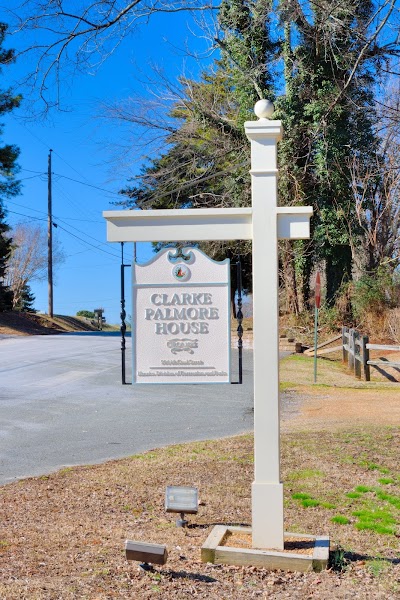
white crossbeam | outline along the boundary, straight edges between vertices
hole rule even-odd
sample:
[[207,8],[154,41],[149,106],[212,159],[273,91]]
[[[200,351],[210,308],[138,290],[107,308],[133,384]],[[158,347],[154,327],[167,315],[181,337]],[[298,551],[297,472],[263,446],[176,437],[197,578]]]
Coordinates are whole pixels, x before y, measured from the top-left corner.
[[[111,242],[155,242],[196,240],[196,241],[219,240],[231,240],[235,239],[248,240],[253,238],[253,208],[227,208],[225,209],[196,209],[174,210],[130,210],[104,211],[103,215],[107,221],[107,240]],[[312,207],[274,207],[278,221],[278,239],[302,239],[309,236],[309,220],[312,213]]]

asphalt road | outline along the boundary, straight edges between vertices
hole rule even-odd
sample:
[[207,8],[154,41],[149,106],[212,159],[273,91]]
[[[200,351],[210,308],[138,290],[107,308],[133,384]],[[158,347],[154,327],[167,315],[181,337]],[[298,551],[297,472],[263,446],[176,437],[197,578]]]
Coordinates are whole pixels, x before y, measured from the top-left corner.
[[[108,459],[127,456],[170,444],[203,439],[212,439],[253,430],[252,352],[244,350],[243,385],[222,384],[218,385],[157,385],[151,384],[135,386],[121,384],[121,354],[119,337],[105,335],[57,335],[7,338],[0,339],[0,485],[27,476],[46,474],[64,466],[102,462]],[[237,373],[237,353],[233,351],[233,374]],[[130,381],[130,350],[127,354],[127,377]]]
[[[0,340],[0,484],[27,476],[43,474],[67,465],[94,463],[138,453],[156,447],[192,440],[216,438],[252,429],[252,393],[251,354],[247,351],[244,358],[244,385],[148,385],[134,386],[121,384],[121,355],[119,338],[114,336],[55,335],[8,338]],[[127,379],[130,379],[130,350],[127,357]]]

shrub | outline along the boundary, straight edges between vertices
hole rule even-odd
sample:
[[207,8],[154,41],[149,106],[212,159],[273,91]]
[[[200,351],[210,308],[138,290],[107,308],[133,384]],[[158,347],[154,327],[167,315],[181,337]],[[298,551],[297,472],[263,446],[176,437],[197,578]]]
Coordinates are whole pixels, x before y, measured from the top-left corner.
[[93,312],[86,310],[81,310],[77,312],[76,315],[77,316],[85,317],[90,319],[94,319],[95,316]]

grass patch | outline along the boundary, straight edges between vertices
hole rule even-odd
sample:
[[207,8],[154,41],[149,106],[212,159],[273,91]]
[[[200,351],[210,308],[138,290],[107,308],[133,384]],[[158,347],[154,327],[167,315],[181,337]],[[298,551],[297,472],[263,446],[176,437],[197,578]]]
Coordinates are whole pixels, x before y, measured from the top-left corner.
[[395,482],[395,480],[391,478],[381,478],[377,480],[379,481],[378,482],[383,485],[387,485],[394,484]]
[[313,469],[303,469],[305,470],[301,470],[290,473],[287,474],[286,479],[292,481],[314,478],[319,478],[324,476],[324,473],[322,471]]
[[376,495],[380,500],[385,501],[391,504],[396,508],[400,510],[400,498],[399,496],[391,495],[382,490],[379,489],[379,488],[375,490]]
[[307,500],[311,498],[312,497],[305,493],[293,493],[292,496],[293,499],[300,500]]
[[357,493],[361,493],[363,494],[369,492],[374,491],[374,488],[366,486],[360,485],[356,487],[355,490]]
[[388,535],[394,535],[396,532],[396,520],[391,513],[383,509],[378,508],[373,510],[364,509],[352,512],[353,516],[358,517],[358,521],[354,526],[359,530],[369,530],[379,534]]
[[336,523],[341,525],[345,525],[350,523],[350,519],[347,517],[343,515],[337,515],[331,518],[331,522]]
[[361,494],[357,492],[350,492],[346,494],[347,497],[352,499],[356,499],[361,497]]
[[360,531],[365,530],[369,530],[382,535],[395,535],[396,529],[395,525],[387,525],[379,522],[371,521],[361,521],[356,523],[355,527]]
[[296,500],[300,500],[301,504],[304,508],[320,506],[320,502],[317,500],[313,498],[308,494],[304,493],[292,493],[292,498]]
[[390,567],[390,565],[387,561],[380,559],[375,559],[367,562],[367,567],[369,571],[373,576],[377,578],[381,576],[385,573],[387,572]]
[[310,498],[309,498],[301,501],[302,506],[306,508],[311,507],[316,507],[320,505],[320,503],[318,500]]

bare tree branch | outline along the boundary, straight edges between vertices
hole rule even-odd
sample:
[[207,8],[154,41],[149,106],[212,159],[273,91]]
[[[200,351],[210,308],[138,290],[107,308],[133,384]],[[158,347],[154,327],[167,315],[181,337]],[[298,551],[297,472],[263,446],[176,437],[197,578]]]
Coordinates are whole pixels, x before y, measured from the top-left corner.
[[3,7],[12,34],[18,36],[22,40],[20,54],[28,54],[34,56],[36,67],[25,79],[25,83],[35,89],[47,108],[61,105],[57,90],[76,70],[88,72],[95,70],[112,54],[124,38],[137,32],[139,27],[147,24],[153,15],[161,13],[198,12],[210,12],[218,6],[218,0],[135,0],[131,3],[127,0],[51,0],[21,0],[15,8]]

